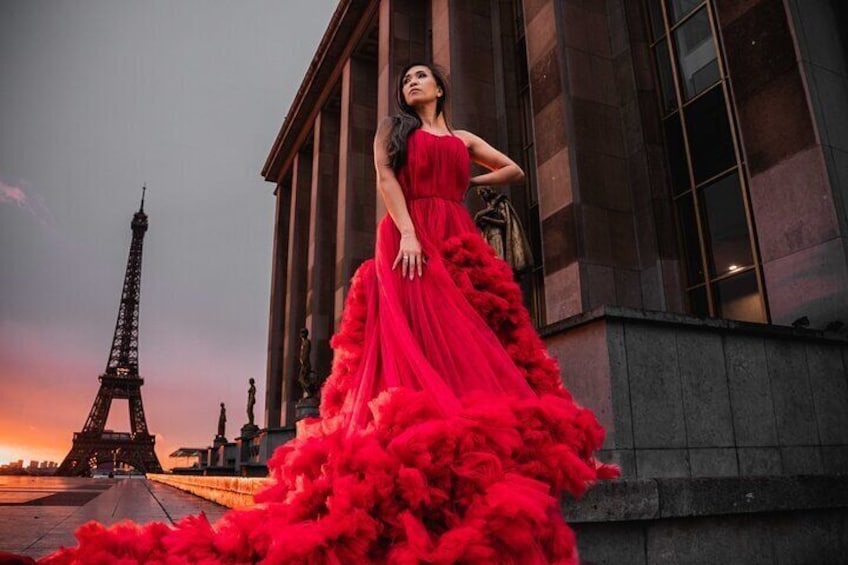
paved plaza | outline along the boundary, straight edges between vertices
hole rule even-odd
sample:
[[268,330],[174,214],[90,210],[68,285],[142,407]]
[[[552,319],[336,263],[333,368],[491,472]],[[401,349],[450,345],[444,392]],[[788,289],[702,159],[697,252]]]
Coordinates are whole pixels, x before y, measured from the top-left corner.
[[216,521],[227,509],[221,506],[168,486],[140,478],[108,479],[41,477],[0,477],[0,551],[17,553],[36,558],[41,557],[57,549],[76,545],[75,529],[91,520],[109,525],[128,519],[138,523],[157,521],[173,524],[182,518],[203,511],[211,522]]

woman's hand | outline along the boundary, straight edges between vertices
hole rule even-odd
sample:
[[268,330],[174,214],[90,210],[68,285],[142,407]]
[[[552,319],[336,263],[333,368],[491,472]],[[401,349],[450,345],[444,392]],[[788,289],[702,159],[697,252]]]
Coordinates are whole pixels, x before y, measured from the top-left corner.
[[412,233],[401,235],[400,246],[398,254],[392,266],[393,271],[400,262],[402,268],[401,275],[403,279],[408,275],[410,280],[413,280],[416,270],[419,277],[423,275],[423,264],[427,262],[424,257],[422,248],[415,234]]

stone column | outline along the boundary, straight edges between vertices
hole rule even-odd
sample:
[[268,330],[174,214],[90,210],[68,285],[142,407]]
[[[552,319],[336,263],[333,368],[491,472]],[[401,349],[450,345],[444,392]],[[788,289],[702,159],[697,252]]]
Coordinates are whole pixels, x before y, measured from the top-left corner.
[[[517,74],[527,63],[517,60],[513,4],[513,0],[492,0],[491,22],[493,46],[492,53],[493,68],[492,73],[494,84],[499,86],[493,93],[495,103],[493,108],[495,125],[495,129],[488,141],[507,154],[527,170],[530,164],[523,161],[522,153],[523,149],[521,107],[518,89],[519,85]],[[519,185],[511,192],[510,196],[520,214],[526,206],[524,185]]]
[[342,77],[338,171],[338,208],[336,234],[334,288],[335,296],[334,327],[338,326],[349,282],[355,271],[362,262],[373,255],[375,237],[372,219],[376,214],[376,180],[373,159],[373,138],[376,120],[377,84],[376,61],[353,56],[346,62]]
[[301,149],[293,162],[291,192],[289,246],[287,271],[288,291],[286,297],[286,315],[283,370],[284,379],[283,394],[283,425],[287,427],[295,424],[295,403],[303,394],[297,381],[298,371],[299,333],[305,324],[310,209],[312,165],[312,157],[310,149]]
[[[398,111],[394,100],[397,77],[400,70],[412,61],[423,61],[426,54],[426,37],[427,3],[420,0],[380,0],[379,15],[379,22],[377,121]],[[381,220],[386,212],[385,205],[378,193],[377,198],[375,221]]]
[[314,147],[309,221],[308,284],[306,319],[305,327],[309,328],[312,341],[313,368],[320,378],[326,378],[330,371],[331,353],[329,342],[333,330],[336,242],[339,145],[339,110],[324,108],[314,123]]
[[[433,0],[431,4],[433,62],[447,72],[450,89],[448,116],[453,128],[471,131],[511,157],[521,166],[526,167],[521,156],[521,124],[517,97],[514,56],[515,40],[512,28],[512,3],[496,0],[486,3],[451,2],[447,0]],[[525,208],[525,190],[523,182],[509,187],[503,187],[520,214]],[[472,211],[480,209],[482,204],[474,191],[469,191],[464,204]],[[484,168],[472,164],[472,176],[488,172]]]
[[551,0],[546,2],[525,2],[526,37],[535,129],[540,213],[544,255],[547,322],[551,323],[604,304],[642,307],[641,286],[631,190],[628,181],[628,163],[623,137],[622,118],[611,45],[611,31],[607,2],[583,3],[570,0]]
[[287,290],[287,272],[289,245],[289,229],[291,194],[290,190],[291,179],[287,178],[275,188],[275,216],[272,258],[271,297],[270,303],[266,375],[265,428],[279,428],[281,424],[282,394],[284,373],[283,368],[285,323],[285,306]]
[[498,14],[492,12],[490,3],[451,2],[447,0],[432,0],[433,42],[433,62],[447,72],[451,92],[449,116],[455,127],[469,130],[497,146],[499,134],[498,113],[500,104],[498,98],[504,87],[495,81],[500,74],[496,71],[495,60],[500,38],[493,37],[493,23],[497,22]]
[[560,41],[556,21],[555,1],[524,3],[528,65],[531,84],[538,175],[539,209],[542,228],[543,251],[545,268],[545,287],[546,319],[550,323],[582,311],[581,286],[577,261],[577,236],[573,188],[575,174],[571,170],[572,161],[566,131],[566,115],[567,95],[564,91],[559,57]]
[[[450,90],[450,96],[447,112],[451,127],[471,131],[496,147],[501,133],[497,114],[503,105],[503,81],[499,84],[495,81],[500,74],[496,70],[495,58],[497,46],[493,34],[493,16],[498,17],[491,10],[491,3],[475,3],[451,2],[447,0],[433,0],[431,4],[433,29],[433,62],[446,72]],[[480,201],[474,192],[468,192],[465,202],[469,209],[475,210],[481,207]],[[485,168],[472,164],[472,176],[487,172]]]

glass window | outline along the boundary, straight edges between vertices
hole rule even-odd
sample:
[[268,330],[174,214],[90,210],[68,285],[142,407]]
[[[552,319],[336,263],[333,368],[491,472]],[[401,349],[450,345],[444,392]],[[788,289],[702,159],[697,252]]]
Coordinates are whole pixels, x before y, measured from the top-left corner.
[[651,21],[651,29],[655,40],[662,36],[664,33],[664,23],[662,13],[662,9],[661,0],[648,0],[650,23]]
[[702,223],[705,238],[707,242],[710,276],[715,277],[723,276],[753,265],[745,211],[737,172],[727,176],[699,190],[699,201],[702,212]]
[[522,110],[522,140],[524,152],[524,161],[527,178],[525,186],[527,187],[527,197],[528,205],[535,205],[537,201],[536,189],[532,188],[536,186],[536,170],[535,151],[532,134],[533,130],[533,119],[531,102],[528,89],[524,88],[520,92],[521,99],[520,102]]
[[674,111],[677,106],[676,96],[674,86],[671,66],[668,49],[668,45],[666,41],[662,41],[656,46],[655,53],[656,62],[658,70],[664,113],[668,113]]
[[518,80],[519,86],[520,89],[525,87],[529,81],[529,76],[527,58],[521,54],[526,53],[526,47],[524,38],[522,37],[519,41],[515,59],[516,69],[515,73]]
[[525,35],[524,16],[524,11],[523,2],[513,2],[513,12],[514,32],[516,39],[523,39]]
[[[539,269],[542,264],[542,246],[540,230],[532,229],[528,231],[528,237],[533,255],[534,263],[534,269]],[[535,225],[539,212],[537,204],[528,208],[528,216],[530,219],[530,223]]]
[[713,36],[710,16],[715,4],[704,0],[644,0],[653,38],[653,57],[658,79],[657,90],[661,111],[672,197],[681,245],[681,263],[689,312],[698,316],[719,316],[736,320],[766,321],[766,308],[759,284],[762,271],[745,207],[747,195],[746,179],[737,154],[733,128],[738,126],[733,108],[728,106],[718,62],[721,51],[721,38]]
[[716,82],[719,78],[719,72],[716,53],[706,9],[702,10],[675,30],[674,34],[677,51],[678,67],[686,101],[690,99]]
[[728,278],[715,283],[715,291],[718,313],[723,318],[745,321],[759,322],[763,320],[764,316],[755,273],[752,269],[739,275]]
[[529,145],[533,143],[532,132],[530,128],[533,123],[534,118],[533,113],[532,102],[529,95],[528,89],[526,87],[520,89],[522,118],[525,129],[523,132],[523,142],[525,146]]
[[709,310],[706,291],[706,286],[701,286],[692,290],[688,293],[690,305],[690,311],[693,315],[700,316],[709,316]]
[[[523,23],[521,23],[522,32],[515,43],[516,73],[518,88],[518,104],[521,114],[521,137],[526,177],[524,184],[524,208],[527,232],[533,253],[534,267],[520,278],[520,283],[525,300],[529,307],[533,323],[538,328],[545,324],[544,275],[541,248],[541,230],[538,205],[538,192],[536,182],[537,168],[535,159],[534,134],[534,118],[530,93],[526,46],[523,35]],[[521,12],[521,2],[516,2],[516,9]]]
[[704,0],[667,0],[669,20],[672,26],[681,20],[695,8],[702,4]]
[[684,139],[682,133],[682,127],[680,123],[679,114],[675,114],[664,121],[664,125],[668,158],[674,193],[678,195],[692,188],[689,176],[689,169],[686,156]]
[[730,127],[725,109],[724,96],[720,84],[685,108],[686,125],[695,183],[698,184],[726,170],[735,164],[735,157]]
[[687,281],[687,286],[693,286],[704,281],[704,276],[702,264],[696,219],[691,193],[677,199],[678,214],[683,241],[686,261]]
[[[535,188],[537,183],[536,176],[536,168],[535,147],[531,145],[526,152],[526,161],[528,170],[527,177],[527,185]],[[538,197],[536,189],[534,188],[529,190],[528,199],[528,205],[536,205],[538,201]]]

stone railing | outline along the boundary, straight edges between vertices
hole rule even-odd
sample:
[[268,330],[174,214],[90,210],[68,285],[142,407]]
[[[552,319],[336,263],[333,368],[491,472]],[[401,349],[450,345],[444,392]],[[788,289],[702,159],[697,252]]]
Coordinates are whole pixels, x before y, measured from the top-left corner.
[[253,495],[270,485],[270,479],[262,478],[224,477],[190,476],[166,474],[148,474],[147,478],[187,492],[230,508],[239,508],[254,505]]

